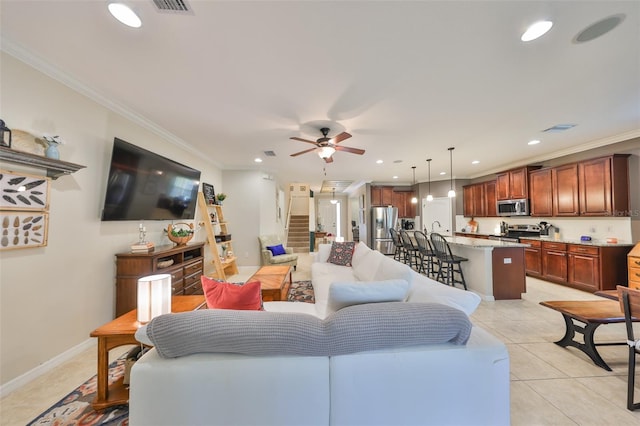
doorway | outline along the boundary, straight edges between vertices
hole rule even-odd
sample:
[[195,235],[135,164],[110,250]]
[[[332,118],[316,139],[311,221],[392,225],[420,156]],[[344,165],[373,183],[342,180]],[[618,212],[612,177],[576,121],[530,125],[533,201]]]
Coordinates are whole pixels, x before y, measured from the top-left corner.
[[336,237],[336,241],[340,241],[342,236],[341,229],[341,203],[339,200],[336,204],[332,204],[329,199],[318,199],[317,222],[321,231],[329,233]]

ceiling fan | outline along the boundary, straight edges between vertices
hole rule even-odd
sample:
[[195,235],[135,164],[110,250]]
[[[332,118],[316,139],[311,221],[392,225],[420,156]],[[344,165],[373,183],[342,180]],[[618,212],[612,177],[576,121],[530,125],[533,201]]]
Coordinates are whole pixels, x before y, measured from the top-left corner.
[[335,151],[340,151],[352,153],[360,155],[364,154],[365,150],[338,145],[337,144],[353,136],[345,131],[332,138],[327,137],[330,130],[329,128],[321,128],[320,130],[324,136],[314,141],[304,139],[297,137],[291,137],[290,139],[312,144],[316,147],[299,152],[290,155],[293,157],[312,151],[317,151],[319,156],[328,163],[333,162],[332,156]]

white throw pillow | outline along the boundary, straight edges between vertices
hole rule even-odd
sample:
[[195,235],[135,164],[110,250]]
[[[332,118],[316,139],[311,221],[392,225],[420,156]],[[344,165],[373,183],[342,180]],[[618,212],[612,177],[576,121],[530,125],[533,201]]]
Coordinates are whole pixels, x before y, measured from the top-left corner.
[[[354,274],[358,281],[376,281],[376,274],[381,264],[384,260],[384,255],[378,251],[370,250],[356,256],[355,252],[352,261]],[[395,278],[403,278],[401,277],[392,277]]]
[[408,282],[404,280],[385,280],[387,281],[365,282],[333,282],[329,289],[329,294],[327,310],[327,314],[337,311],[348,306],[368,303],[387,302],[400,302],[406,299],[409,288]]
[[331,250],[332,244],[319,244],[318,247],[317,255],[315,257],[315,262],[323,263],[327,263]]

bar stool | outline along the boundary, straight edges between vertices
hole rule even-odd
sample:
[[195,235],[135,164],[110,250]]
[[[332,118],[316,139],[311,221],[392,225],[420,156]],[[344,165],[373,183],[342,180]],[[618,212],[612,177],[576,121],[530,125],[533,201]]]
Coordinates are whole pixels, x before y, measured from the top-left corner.
[[[438,272],[436,280],[451,286],[455,286],[456,283],[462,284],[466,291],[467,287],[461,267],[461,262],[469,260],[468,259],[460,256],[453,255],[449,245],[443,236],[437,233],[431,233],[430,236],[432,246],[437,258],[439,266]],[[455,274],[459,274],[459,278],[456,278]]]
[[405,257],[404,252],[404,248],[401,240],[397,230],[391,228],[390,231],[394,246],[394,254],[393,259],[399,261],[403,261],[404,257]]
[[[404,251],[405,256],[404,263],[419,272],[420,272],[422,267],[422,255],[419,251],[415,246],[409,235],[404,229],[399,232]],[[420,263],[418,263],[418,259],[420,259]]]
[[422,271],[429,276],[435,276],[436,272],[434,266],[437,261],[436,256],[431,246],[431,244],[426,234],[421,231],[414,231],[414,237],[416,241],[418,251],[421,253],[422,261]]

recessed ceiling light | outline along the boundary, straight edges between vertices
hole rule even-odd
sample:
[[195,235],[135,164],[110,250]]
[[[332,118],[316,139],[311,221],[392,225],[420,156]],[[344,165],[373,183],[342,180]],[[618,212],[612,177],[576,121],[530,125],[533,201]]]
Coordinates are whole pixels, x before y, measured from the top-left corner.
[[398,177],[399,176],[395,175],[391,178],[396,179],[398,179]]
[[446,175],[446,172],[443,171],[438,174],[442,175]]
[[383,160],[377,160],[376,163],[378,164],[382,164],[383,162]]
[[526,31],[521,35],[521,41],[526,42],[534,40],[540,37],[549,31],[554,24],[550,21],[538,21],[528,27]]
[[471,164],[475,164],[473,165],[478,164],[481,163],[477,160],[473,160]]
[[528,143],[528,145],[535,145],[540,143],[540,140],[530,140]]
[[133,10],[128,6],[124,4],[120,3],[111,3],[108,5],[108,9],[110,12],[117,20],[126,25],[133,28],[137,28],[141,27],[141,20]]
[[259,158],[256,158],[255,157],[254,162],[259,163],[261,163],[263,160],[262,159],[258,157]]

